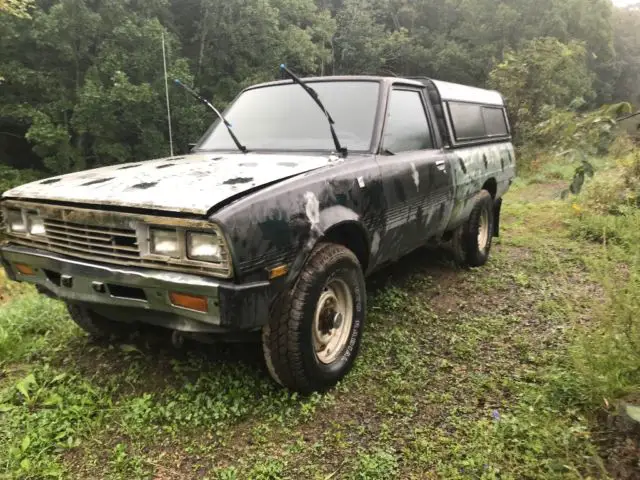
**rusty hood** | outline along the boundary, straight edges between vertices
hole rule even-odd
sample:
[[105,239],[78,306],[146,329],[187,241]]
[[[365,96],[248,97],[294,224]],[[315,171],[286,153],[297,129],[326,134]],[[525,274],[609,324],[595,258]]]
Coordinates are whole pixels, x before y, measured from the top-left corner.
[[168,158],[106,167],[59,176],[26,184],[5,192],[3,198],[10,198],[55,201],[96,205],[121,206],[154,209],[165,211],[205,214],[213,207],[229,198],[330,164],[333,160],[327,156],[315,156],[263,154],[232,154],[198,153],[180,157]]

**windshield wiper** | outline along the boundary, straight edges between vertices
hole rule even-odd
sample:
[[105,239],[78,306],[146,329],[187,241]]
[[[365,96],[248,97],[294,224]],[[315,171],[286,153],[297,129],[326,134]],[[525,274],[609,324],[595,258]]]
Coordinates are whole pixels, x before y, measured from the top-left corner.
[[179,80],[175,78],[174,83],[177,85],[185,89],[189,93],[196,99],[211,109],[218,117],[223,123],[227,129],[232,139],[237,147],[241,152],[246,154],[248,151],[246,147],[240,143],[238,139],[232,130],[232,126],[214,106],[206,99],[201,96],[191,88],[187,86]]
[[336,150],[336,152],[342,154],[343,158],[347,156],[347,148],[341,146],[334,127],[334,121],[329,113],[321,101],[316,91],[305,83],[297,76],[292,71],[287,68],[285,64],[281,64],[280,69],[288,75],[293,81],[299,85],[309,94],[325,115],[328,121],[331,134]]

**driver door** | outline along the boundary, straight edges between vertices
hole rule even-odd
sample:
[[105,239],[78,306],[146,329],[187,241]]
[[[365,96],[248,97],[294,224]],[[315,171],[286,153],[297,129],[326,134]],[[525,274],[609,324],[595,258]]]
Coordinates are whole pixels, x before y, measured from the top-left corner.
[[382,178],[384,195],[386,200],[385,231],[381,241],[380,251],[385,257],[382,261],[393,260],[426,243],[429,238],[442,232],[446,225],[447,202],[451,203],[452,185],[447,155],[440,149],[436,149],[424,96],[421,88],[397,85],[393,87],[389,96],[381,150],[384,154],[377,156]]

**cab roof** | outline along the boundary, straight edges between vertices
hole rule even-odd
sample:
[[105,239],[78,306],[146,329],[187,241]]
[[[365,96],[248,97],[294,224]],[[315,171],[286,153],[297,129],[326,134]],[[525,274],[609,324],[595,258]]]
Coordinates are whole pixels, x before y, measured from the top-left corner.
[[[435,86],[439,93],[442,101],[455,101],[499,106],[504,107],[504,100],[500,93],[494,90],[490,90],[459,84],[431,79],[426,77],[414,78],[379,76],[355,75],[351,76],[324,76],[303,78],[303,80],[310,83],[322,81],[369,81],[390,84],[400,84],[418,86],[424,86],[427,82],[431,82]],[[292,83],[292,79],[284,79],[259,84],[248,87],[246,90]]]

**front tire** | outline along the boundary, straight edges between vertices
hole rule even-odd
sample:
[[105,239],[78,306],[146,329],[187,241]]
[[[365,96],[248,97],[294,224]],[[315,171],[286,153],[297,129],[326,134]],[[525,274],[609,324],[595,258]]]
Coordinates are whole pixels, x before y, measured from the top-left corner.
[[67,309],[71,318],[76,324],[93,338],[97,340],[122,339],[126,338],[135,331],[133,325],[126,323],[114,321],[98,314],[82,304],[74,303],[67,303]]
[[472,267],[478,267],[484,265],[488,260],[490,252],[494,230],[495,219],[494,212],[494,203],[491,194],[485,190],[481,190],[476,196],[473,201],[473,206],[471,212],[467,221],[455,230],[452,241],[454,252],[456,259],[460,264]]
[[350,250],[341,245],[329,243],[323,243],[314,249],[293,288],[285,294],[274,310],[269,322],[263,329],[263,350],[268,370],[276,382],[292,390],[304,393],[328,390],[347,374],[352,367],[358,352],[366,316],[366,294],[364,276],[358,259]]

